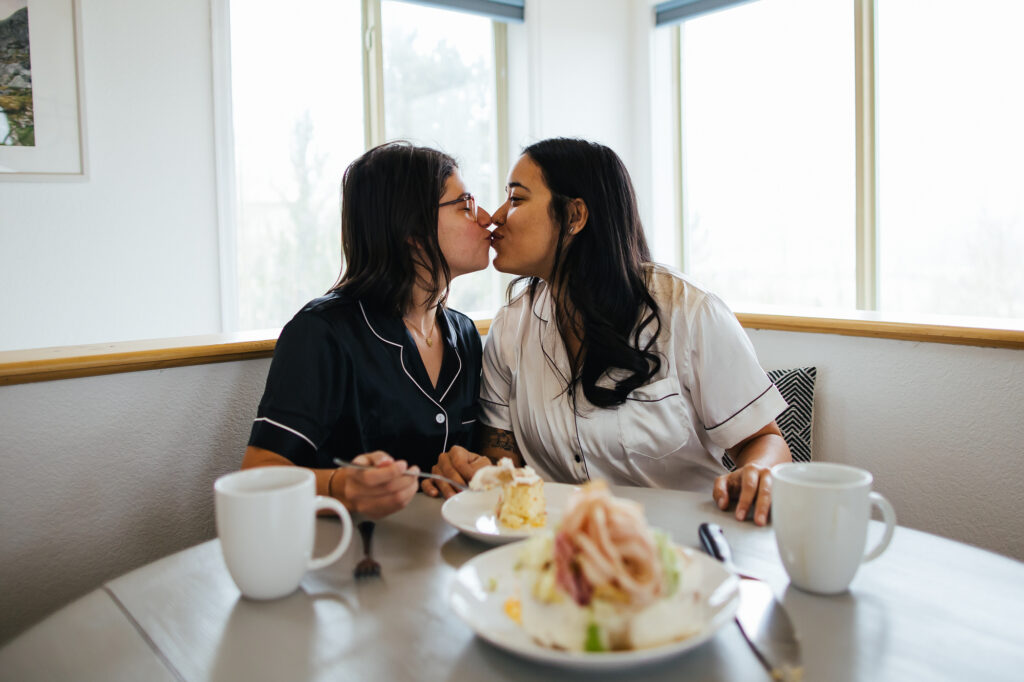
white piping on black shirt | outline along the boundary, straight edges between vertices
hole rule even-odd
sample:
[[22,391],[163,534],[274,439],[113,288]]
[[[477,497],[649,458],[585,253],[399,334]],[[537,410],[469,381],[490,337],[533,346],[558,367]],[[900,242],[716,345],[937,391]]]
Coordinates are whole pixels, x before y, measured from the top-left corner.
[[[403,371],[417,388],[444,414],[445,420],[445,436],[442,449],[442,453],[447,451],[447,441],[449,433],[449,418],[446,410],[425,391],[411,375],[404,364],[404,347],[400,344],[395,343],[384,338],[376,332],[369,320],[361,301],[358,302],[365,321],[368,327],[375,336],[383,342],[399,348],[400,352],[400,361]],[[451,385],[445,390],[445,396],[454,382],[454,377]],[[461,371],[461,357],[459,360],[459,371]],[[458,371],[455,376],[458,377]],[[456,350],[457,358],[458,354]]]
[[297,430],[278,422],[265,417],[259,417],[254,420],[254,422],[263,421],[299,436],[313,447],[315,452],[319,449],[317,447],[312,440]]

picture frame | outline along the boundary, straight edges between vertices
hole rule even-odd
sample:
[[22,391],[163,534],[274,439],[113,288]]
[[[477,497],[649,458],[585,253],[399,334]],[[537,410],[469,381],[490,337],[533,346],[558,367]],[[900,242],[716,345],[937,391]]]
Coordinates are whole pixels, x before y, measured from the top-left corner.
[[[0,144],[0,180],[84,179],[86,172],[86,157],[83,83],[81,70],[82,50],[80,23],[80,0],[21,0],[20,4],[27,7],[31,68],[31,90],[33,134],[29,144]],[[18,0],[0,0],[1,20],[9,18],[11,9],[17,9]],[[10,130],[6,115],[1,123],[5,134]]]

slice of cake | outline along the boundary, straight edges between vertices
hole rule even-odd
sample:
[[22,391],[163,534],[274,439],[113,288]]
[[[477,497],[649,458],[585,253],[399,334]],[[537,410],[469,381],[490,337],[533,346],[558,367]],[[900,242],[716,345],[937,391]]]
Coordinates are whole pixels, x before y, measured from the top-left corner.
[[543,527],[546,522],[546,507],[543,489],[543,481],[530,466],[516,468],[510,458],[502,458],[497,465],[483,467],[475,473],[469,485],[471,490],[486,490],[501,486],[501,493],[495,513],[501,525],[511,529],[520,529],[526,527]]

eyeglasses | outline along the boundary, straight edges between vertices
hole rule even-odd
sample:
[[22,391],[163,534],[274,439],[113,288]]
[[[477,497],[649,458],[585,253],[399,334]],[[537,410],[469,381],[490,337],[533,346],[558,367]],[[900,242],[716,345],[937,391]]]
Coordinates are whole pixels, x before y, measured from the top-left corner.
[[439,203],[438,208],[458,204],[464,204],[460,209],[467,211],[474,219],[477,215],[477,206],[475,198],[471,193],[465,193],[455,199],[445,202]]

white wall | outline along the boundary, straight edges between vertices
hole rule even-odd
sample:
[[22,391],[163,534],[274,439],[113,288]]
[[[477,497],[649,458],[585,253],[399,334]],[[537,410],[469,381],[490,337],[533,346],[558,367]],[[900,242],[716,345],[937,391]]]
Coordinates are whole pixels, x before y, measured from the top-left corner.
[[215,203],[209,1],[141,2],[134,0],[88,0],[81,3],[82,65],[88,154],[86,179],[72,181],[0,182],[0,350],[201,334],[220,331],[219,261]]
[[214,537],[213,484],[217,476],[239,467],[270,362],[265,359],[0,387],[0,643],[71,600],[140,565]]
[[[632,67],[634,56],[631,29],[633,18],[630,0],[535,0],[526,4],[526,26],[530,61],[531,135],[535,140],[556,136],[580,137],[603,143],[616,150],[629,166],[640,165],[633,153]],[[509,98],[515,98],[517,93],[513,88]]]
[[1024,351],[816,334],[748,330],[762,364],[767,369],[812,365],[818,367],[812,447],[814,459],[851,464],[873,471],[876,488],[892,502],[903,525],[949,537],[1024,560],[1024,513],[1017,506],[1024,474]]

